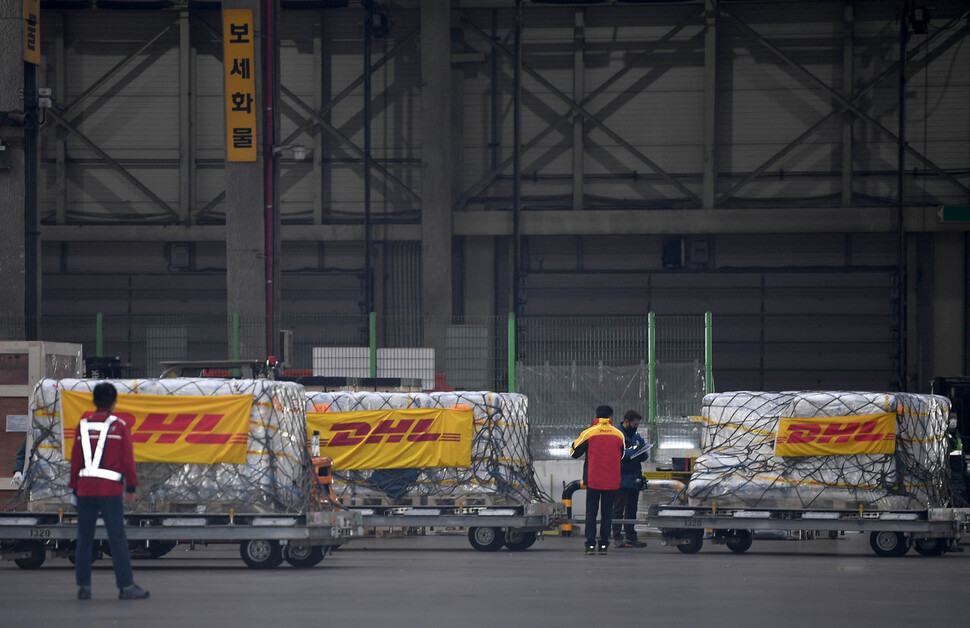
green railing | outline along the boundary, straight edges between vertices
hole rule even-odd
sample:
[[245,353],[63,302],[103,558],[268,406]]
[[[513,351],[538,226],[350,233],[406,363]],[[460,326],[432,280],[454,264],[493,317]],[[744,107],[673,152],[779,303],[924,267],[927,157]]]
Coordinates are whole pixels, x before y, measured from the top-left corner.
[[[424,318],[371,315],[316,315],[280,317],[279,326],[292,339],[283,358],[289,374],[356,377],[399,377],[415,388],[522,392],[529,397],[530,424],[534,438],[543,443],[563,442],[588,423],[596,406],[609,403],[620,416],[628,409],[638,410],[654,427],[658,420],[697,414],[703,394],[712,391],[711,314],[690,316],[556,317],[529,316]],[[263,317],[204,315],[157,316],[98,313],[85,316],[50,316],[41,318],[39,329],[42,340],[82,344],[85,357],[118,358],[122,377],[158,377],[163,361],[221,359],[264,359],[253,347],[261,347],[265,332]],[[23,319],[0,318],[0,340],[23,340]]]

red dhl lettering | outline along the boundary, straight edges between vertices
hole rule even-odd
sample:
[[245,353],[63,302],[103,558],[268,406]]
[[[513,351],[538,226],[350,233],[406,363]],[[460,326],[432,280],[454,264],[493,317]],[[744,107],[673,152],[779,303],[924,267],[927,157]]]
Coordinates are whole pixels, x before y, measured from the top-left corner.
[[334,435],[328,439],[321,439],[321,445],[330,447],[353,446],[362,444],[397,443],[404,441],[413,443],[420,442],[433,442],[437,441],[456,442],[460,441],[460,433],[438,433],[430,431],[436,420],[432,418],[416,419],[405,418],[397,420],[391,419],[380,420],[375,426],[365,422],[352,422],[334,423],[329,429]]
[[891,441],[895,441],[895,433],[874,432],[878,426],[877,420],[862,422],[831,423],[826,426],[812,423],[792,423],[787,426],[788,435],[779,434],[777,440],[778,444],[803,444],[818,443],[822,444],[833,443]]
[[[114,415],[123,420],[130,427],[132,443],[145,443],[170,444],[182,441],[189,444],[218,445],[248,440],[248,434],[220,433],[215,431],[225,414],[205,414],[201,415],[188,413],[172,415],[159,413],[150,413],[138,424],[135,415],[116,411]],[[93,411],[84,413],[83,418],[92,415]]]

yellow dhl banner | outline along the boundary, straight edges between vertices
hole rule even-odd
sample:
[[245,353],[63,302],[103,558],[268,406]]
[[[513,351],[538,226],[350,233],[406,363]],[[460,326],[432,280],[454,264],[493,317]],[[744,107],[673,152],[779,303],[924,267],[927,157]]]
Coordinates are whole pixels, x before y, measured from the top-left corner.
[[783,418],[779,420],[775,449],[775,455],[781,457],[867,454],[891,454],[895,452],[896,434],[896,416],[893,412],[880,414],[818,418]]
[[335,470],[370,469],[471,467],[471,443],[474,432],[473,411],[468,409],[424,409],[307,413],[307,436],[319,430],[322,455],[333,457]]
[[256,95],[253,11],[249,9],[223,9],[223,27],[226,123],[227,127],[227,162],[253,162],[257,160],[256,133],[257,109]]
[[[196,464],[232,463],[243,465],[246,461],[250,417],[253,399],[250,395],[212,396],[180,396],[119,394],[113,414],[126,422],[132,435],[135,460],[141,462]],[[80,420],[95,412],[91,393],[62,390],[61,394],[64,455],[69,459]]]

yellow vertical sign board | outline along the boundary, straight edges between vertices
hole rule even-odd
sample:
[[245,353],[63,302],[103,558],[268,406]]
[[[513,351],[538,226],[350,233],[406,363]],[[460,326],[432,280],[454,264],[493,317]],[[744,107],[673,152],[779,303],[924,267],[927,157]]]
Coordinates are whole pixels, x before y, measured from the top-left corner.
[[226,120],[227,132],[227,162],[253,162],[257,160],[256,135],[257,109],[256,98],[253,11],[248,9],[223,9],[223,23]]
[[40,13],[40,0],[23,0],[22,8],[23,24],[24,61],[36,65],[40,65],[41,61],[40,48],[40,27],[39,23]]

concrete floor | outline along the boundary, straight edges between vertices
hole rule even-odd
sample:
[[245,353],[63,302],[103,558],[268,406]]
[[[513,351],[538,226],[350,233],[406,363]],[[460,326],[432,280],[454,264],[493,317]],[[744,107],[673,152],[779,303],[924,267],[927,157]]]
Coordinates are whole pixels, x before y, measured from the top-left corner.
[[190,551],[180,546],[163,559],[135,561],[136,581],[153,592],[149,601],[117,601],[109,559],[95,564],[93,601],[76,601],[73,568],[66,559],[49,559],[38,571],[23,571],[10,562],[0,562],[0,626],[180,626],[382,626],[386,627],[437,626],[509,627],[621,626],[921,626],[966,625],[970,587],[970,550],[929,559],[912,552],[901,558],[878,558],[871,552],[866,536],[855,534],[834,540],[798,541],[757,540],[747,554],[735,555],[722,546],[707,545],[696,555],[685,555],[650,538],[647,549],[612,550],[608,556],[583,556],[581,538],[545,537],[527,552],[473,552],[464,536],[435,536],[363,540],[350,543],[313,569],[299,570],[286,566],[270,571],[249,570],[241,561],[235,546],[211,546]]

